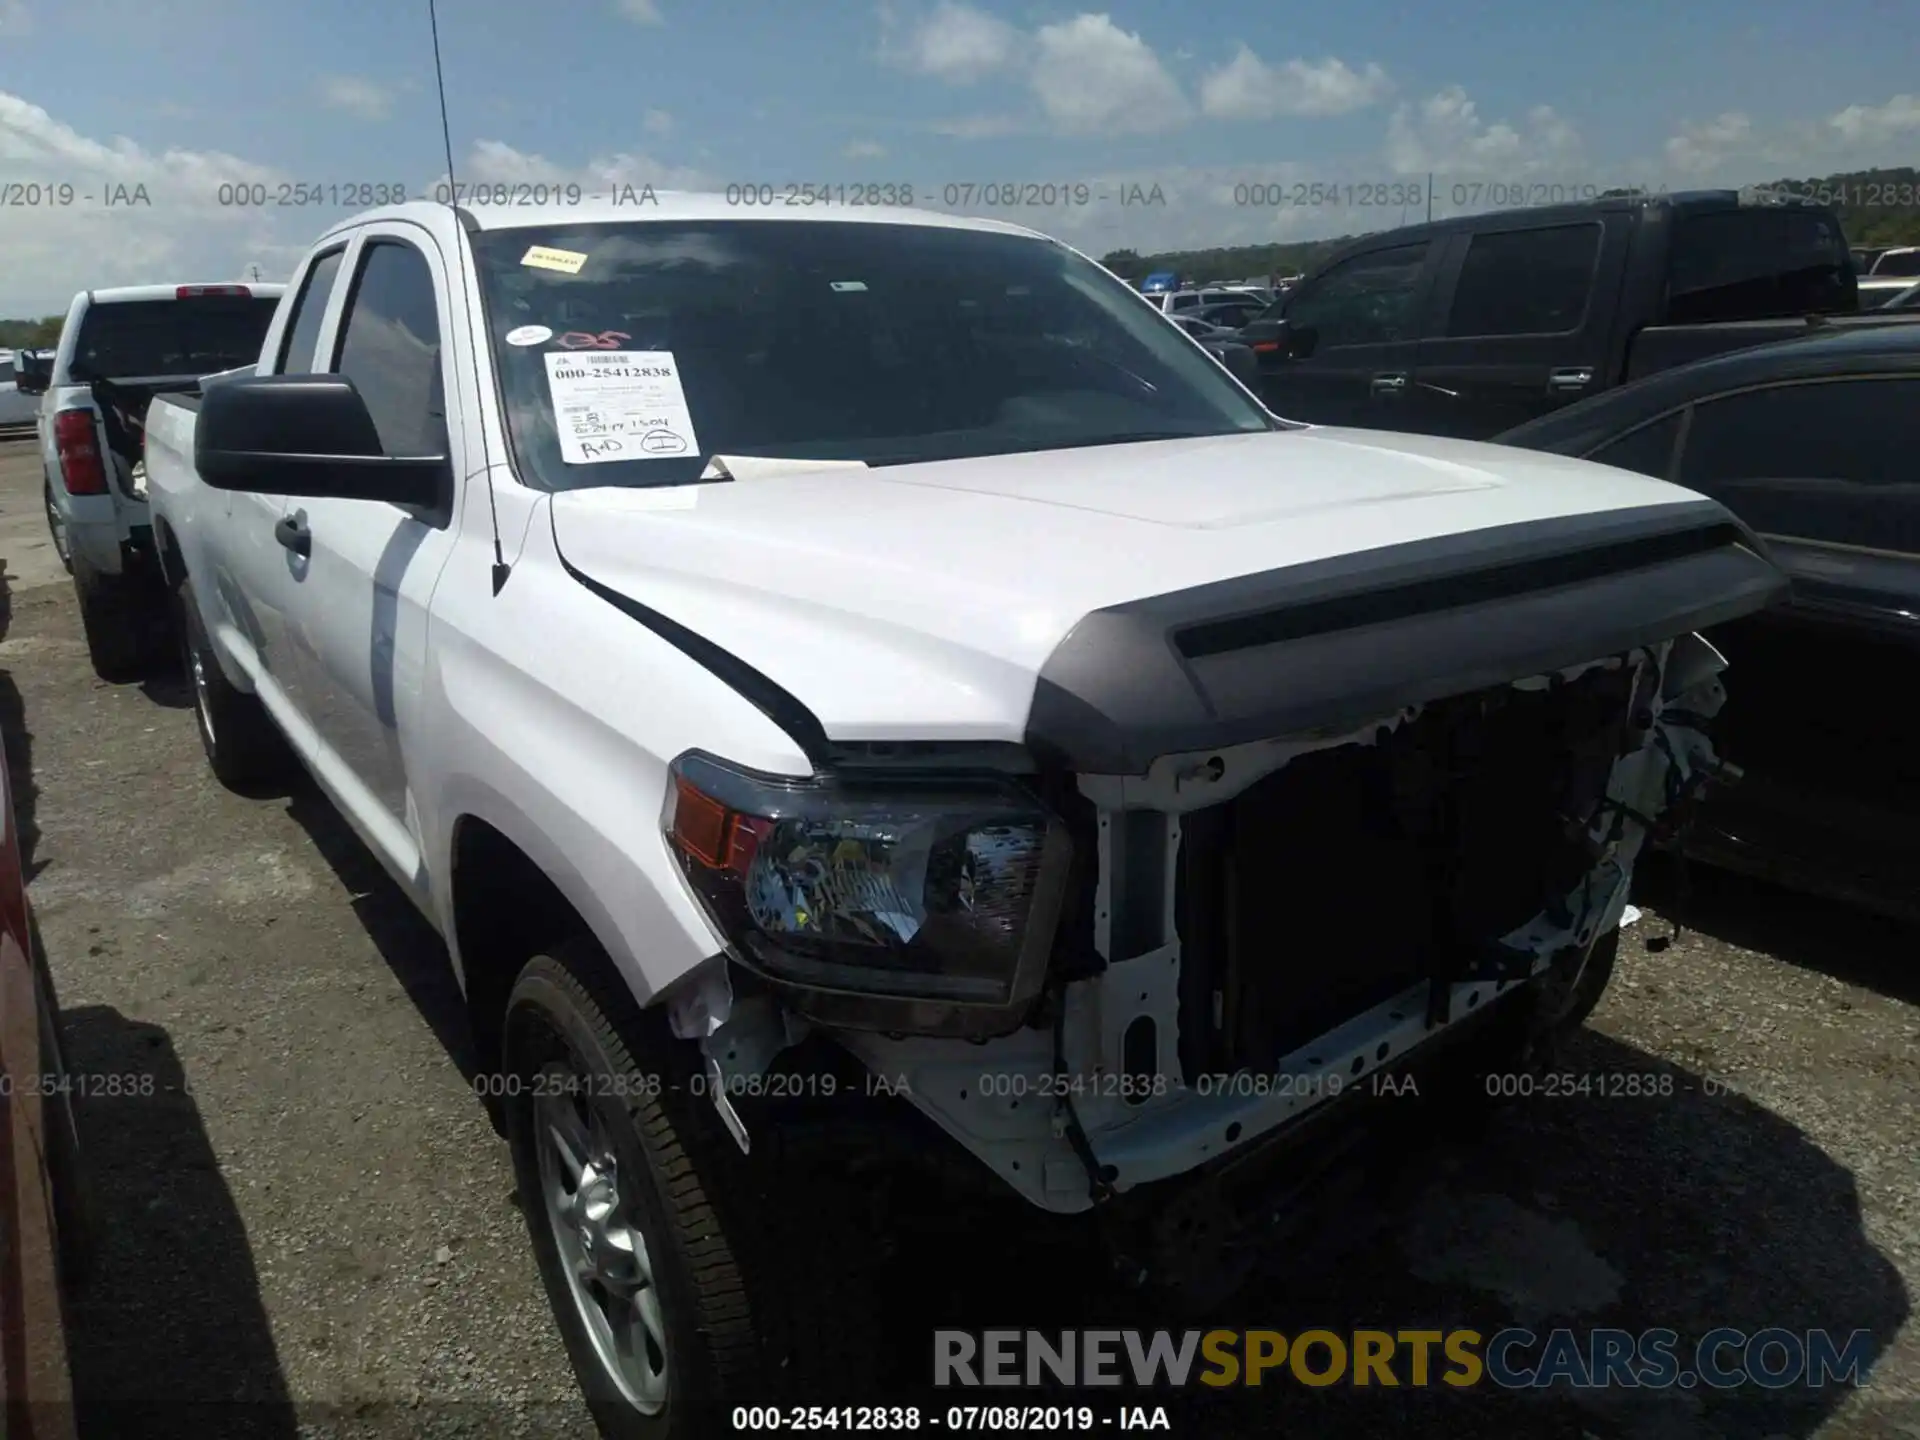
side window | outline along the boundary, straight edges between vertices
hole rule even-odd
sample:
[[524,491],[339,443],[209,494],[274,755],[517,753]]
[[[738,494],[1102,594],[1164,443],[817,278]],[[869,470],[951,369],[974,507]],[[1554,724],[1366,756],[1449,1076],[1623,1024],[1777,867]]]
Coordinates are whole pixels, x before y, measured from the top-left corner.
[[1855,309],[1856,302],[1851,255],[1831,218],[1819,212],[1762,207],[1743,208],[1682,217],[1674,237],[1669,265],[1668,324],[1683,324],[1784,317]]
[[368,407],[388,456],[443,454],[447,444],[436,287],[425,257],[409,243],[381,240],[367,245],[343,322],[343,334],[334,371],[353,380]]
[[1461,269],[1445,332],[1450,338],[1560,334],[1577,329],[1585,318],[1603,232],[1598,222],[1472,235]]
[[1683,411],[1677,411],[1663,418],[1641,426],[1608,442],[1585,456],[1588,460],[1656,478],[1666,478],[1680,430]]
[[320,257],[312,266],[294,300],[291,321],[284,335],[276,369],[278,374],[312,374],[318,336],[327,306],[344,254],[343,248]]
[[1310,329],[1316,332],[1316,351],[1342,346],[1390,342],[1411,337],[1414,304],[1428,249],[1426,241],[1358,255],[1330,270],[1290,297],[1284,313],[1296,330]]
[[1877,548],[1920,552],[1920,478],[1913,458],[1920,449],[1920,379],[1878,378],[1807,382],[1743,392],[1706,402],[1696,408],[1681,460],[1678,483],[1712,494],[1761,533]]

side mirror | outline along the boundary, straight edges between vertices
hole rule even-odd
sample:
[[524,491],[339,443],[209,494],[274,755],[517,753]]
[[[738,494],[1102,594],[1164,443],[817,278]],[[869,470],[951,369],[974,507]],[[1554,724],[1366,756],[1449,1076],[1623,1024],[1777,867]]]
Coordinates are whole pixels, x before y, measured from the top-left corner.
[[1253,351],[1247,345],[1236,343],[1227,343],[1220,346],[1216,352],[1226,367],[1243,385],[1257,393],[1259,385],[1259,367]]
[[16,353],[14,365],[15,371],[15,387],[19,392],[31,395],[43,395],[48,388],[51,366],[50,359],[22,351]]
[[1291,322],[1282,320],[1281,324],[1287,327],[1285,342],[1288,354],[1294,358],[1309,358],[1317,347],[1318,333],[1316,328],[1309,326],[1294,326]]
[[369,411],[351,380],[336,374],[241,376],[205,385],[195,432],[195,466],[203,481],[215,489],[316,498],[378,500],[409,507],[436,508],[451,495],[449,456],[387,457]]

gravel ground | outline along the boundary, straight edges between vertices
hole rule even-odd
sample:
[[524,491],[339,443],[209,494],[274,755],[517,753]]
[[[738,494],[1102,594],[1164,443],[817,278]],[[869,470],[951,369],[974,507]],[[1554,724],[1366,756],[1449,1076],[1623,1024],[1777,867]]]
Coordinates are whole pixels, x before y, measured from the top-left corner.
[[[75,1305],[75,1370],[88,1434],[590,1434],[530,1259],[507,1160],[467,1081],[464,1027],[444,951],[322,799],[241,800],[206,773],[184,687],[175,679],[114,688],[91,676],[71,590],[46,546],[35,455],[0,445],[0,706],[35,902],[69,1019],[74,1063],[97,1092],[115,1075],[150,1095],[88,1095],[81,1118],[106,1222],[101,1277]],[[1283,1387],[1167,1399],[1176,1434],[1209,1437],[1274,1434],[1575,1437],[1920,1436],[1920,1354],[1908,1298],[1920,1268],[1920,936],[1848,912],[1727,878],[1701,875],[1678,942],[1658,908],[1628,936],[1614,988],[1561,1067],[1591,1077],[1641,1075],[1669,1094],[1540,1096],[1504,1109],[1477,1143],[1444,1148],[1409,1192],[1368,1198],[1358,1242],[1283,1257],[1208,1323],[1238,1328],[1667,1327],[1693,1339],[1720,1325],[1870,1332],[1876,1368],[1864,1390],[1500,1392]],[[931,1325],[1179,1324],[1106,1285],[1048,1265],[987,1228],[955,1232],[889,1303],[888,1330],[923,1357]]]

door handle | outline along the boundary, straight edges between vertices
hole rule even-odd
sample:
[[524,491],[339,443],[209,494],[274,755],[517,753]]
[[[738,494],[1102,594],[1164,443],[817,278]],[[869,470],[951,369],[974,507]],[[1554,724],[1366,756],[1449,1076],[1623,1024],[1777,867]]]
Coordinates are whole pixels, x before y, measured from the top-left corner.
[[304,557],[310,556],[312,545],[312,532],[296,518],[285,517],[276,522],[274,535],[277,542],[292,553]]
[[1408,376],[1402,372],[1392,374],[1378,374],[1372,377],[1370,384],[1371,392],[1375,395],[1398,395],[1405,392],[1408,382]]
[[1549,391],[1560,393],[1579,391],[1591,384],[1595,373],[1591,368],[1579,367],[1550,371],[1547,383]]

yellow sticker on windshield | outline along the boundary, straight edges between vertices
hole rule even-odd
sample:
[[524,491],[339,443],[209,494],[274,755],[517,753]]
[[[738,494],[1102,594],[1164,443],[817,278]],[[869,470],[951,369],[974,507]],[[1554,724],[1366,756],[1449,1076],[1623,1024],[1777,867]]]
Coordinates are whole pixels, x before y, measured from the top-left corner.
[[530,247],[522,259],[523,266],[551,270],[571,275],[577,275],[588,258],[586,253],[569,251],[536,245]]

